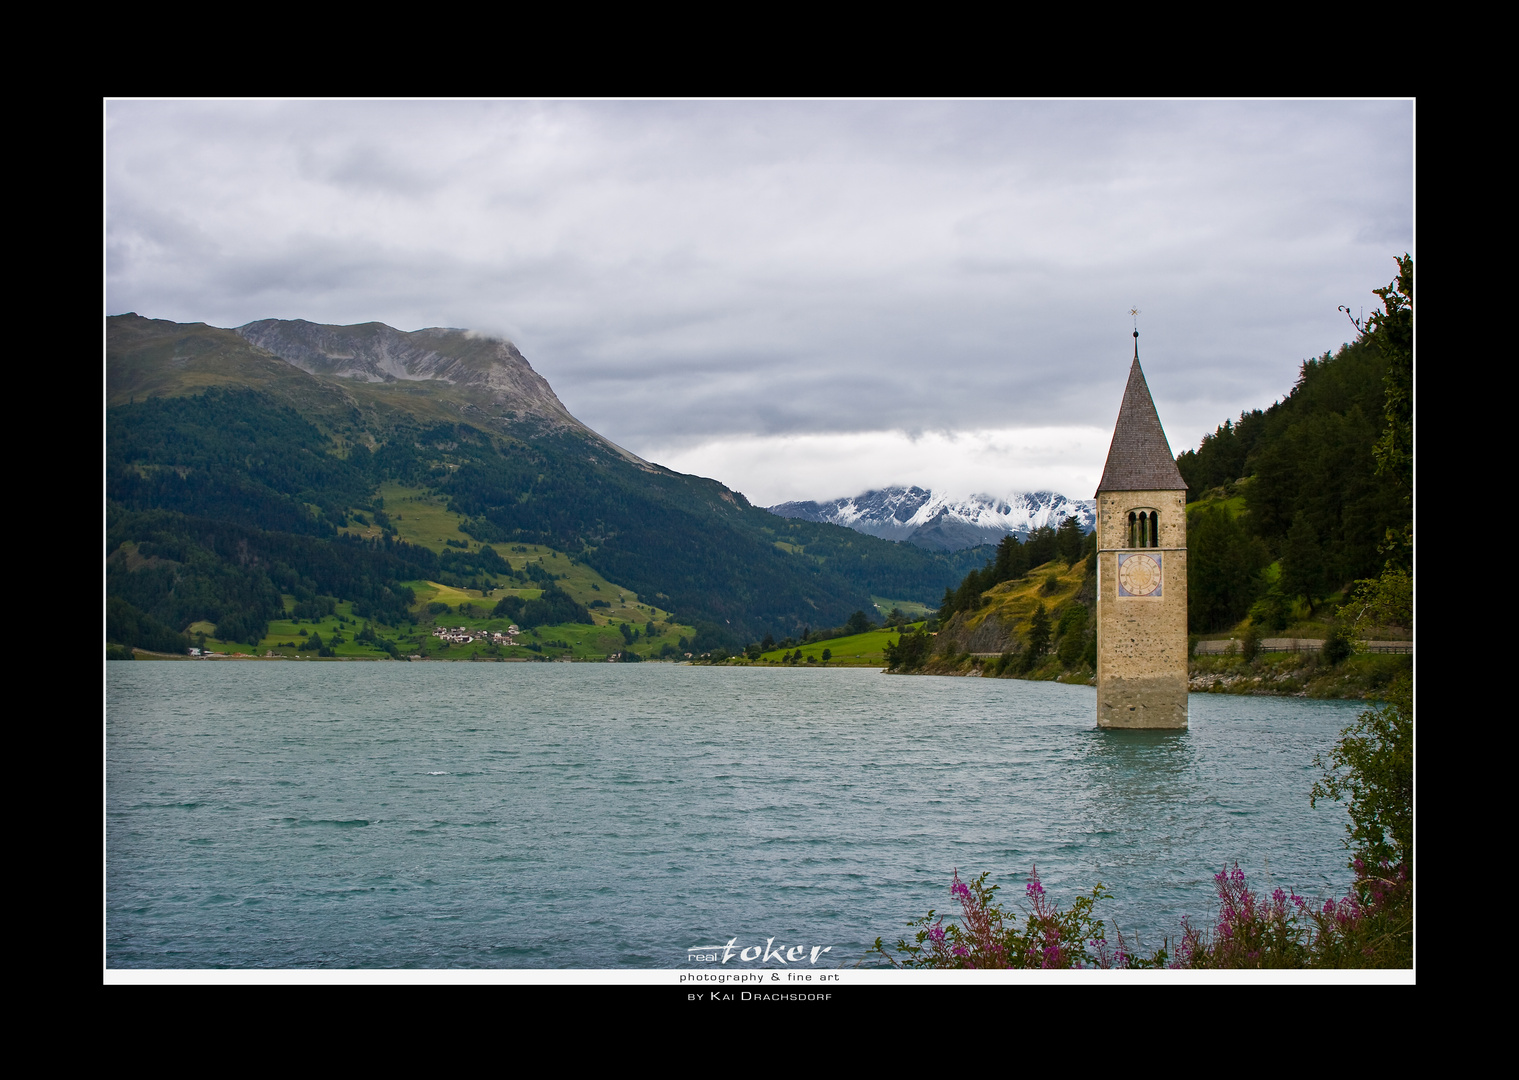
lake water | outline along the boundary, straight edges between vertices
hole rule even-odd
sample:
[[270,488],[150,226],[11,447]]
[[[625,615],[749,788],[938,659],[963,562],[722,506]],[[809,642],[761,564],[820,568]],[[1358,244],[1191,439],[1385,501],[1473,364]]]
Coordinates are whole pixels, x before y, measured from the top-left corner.
[[[441,968],[686,968],[688,948],[721,944],[824,947],[817,968],[854,964],[880,935],[893,942],[913,917],[949,907],[949,877],[987,872],[1015,899],[1032,865],[1062,905],[1100,880],[1115,894],[1098,912],[1148,945],[1213,911],[1213,873],[1237,860],[1255,887],[1289,886],[1307,897],[1342,895],[1348,885],[1343,808],[1308,805],[1313,753],[1328,748],[1362,703],[1193,694],[1187,732],[1096,731],[1094,689],[1010,680],[886,676],[874,671],[577,664],[143,662],[107,664],[106,937],[108,967]],[[724,970],[758,967],[734,954]]]

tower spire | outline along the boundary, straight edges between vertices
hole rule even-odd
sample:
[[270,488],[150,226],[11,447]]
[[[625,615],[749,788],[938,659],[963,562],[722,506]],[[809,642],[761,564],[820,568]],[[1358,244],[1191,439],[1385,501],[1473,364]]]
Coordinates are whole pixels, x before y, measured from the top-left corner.
[[1137,352],[1138,330],[1134,330],[1135,352],[1108,456],[1097,491],[1185,490],[1186,485],[1172,456],[1141,367]]

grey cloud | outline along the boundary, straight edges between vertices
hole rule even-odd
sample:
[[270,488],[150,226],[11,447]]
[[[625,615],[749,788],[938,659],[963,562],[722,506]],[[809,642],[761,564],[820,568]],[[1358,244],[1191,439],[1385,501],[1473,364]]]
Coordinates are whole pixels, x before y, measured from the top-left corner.
[[712,434],[965,428],[1039,423],[1109,425],[1131,345],[1128,307],[1140,306],[1145,362],[1168,431],[1194,437],[1243,407],[1266,404],[1289,389],[1299,363],[1348,337],[1336,303],[1371,303],[1370,289],[1392,277],[1392,257],[1412,247],[1412,107],[1408,102],[278,103],[133,101],[107,104],[107,291],[110,310],[235,326],[259,317],[511,329],[512,338],[578,417],[630,449]]

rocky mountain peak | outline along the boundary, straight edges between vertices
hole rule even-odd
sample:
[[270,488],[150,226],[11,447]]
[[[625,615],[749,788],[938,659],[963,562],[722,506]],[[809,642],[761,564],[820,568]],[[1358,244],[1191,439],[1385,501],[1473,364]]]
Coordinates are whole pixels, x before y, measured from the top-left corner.
[[957,496],[912,486],[868,491],[860,495],[823,502],[789,502],[766,508],[779,516],[837,524],[884,539],[903,540],[933,550],[953,550],[1000,541],[1004,535],[1013,534],[1025,541],[1029,533],[1042,526],[1058,527],[1067,517],[1075,515],[1084,533],[1091,531],[1095,523],[1095,501],[1071,499],[1050,491],[1017,492],[1002,496],[981,495]]
[[485,392],[495,403],[557,425],[583,426],[573,418],[546,381],[539,375],[511,342],[455,328],[431,327],[408,333],[378,322],[342,326],[318,324],[302,320],[266,319],[235,328],[237,333],[250,343],[312,374],[371,382],[440,381]]

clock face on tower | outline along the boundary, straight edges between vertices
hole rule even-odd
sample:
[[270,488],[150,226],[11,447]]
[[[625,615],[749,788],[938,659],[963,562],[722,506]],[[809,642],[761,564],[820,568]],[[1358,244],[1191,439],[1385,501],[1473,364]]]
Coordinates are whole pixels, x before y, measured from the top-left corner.
[[1161,553],[1143,554],[1119,554],[1118,577],[1118,596],[1123,597],[1136,597],[1159,598],[1162,594],[1162,574]]

